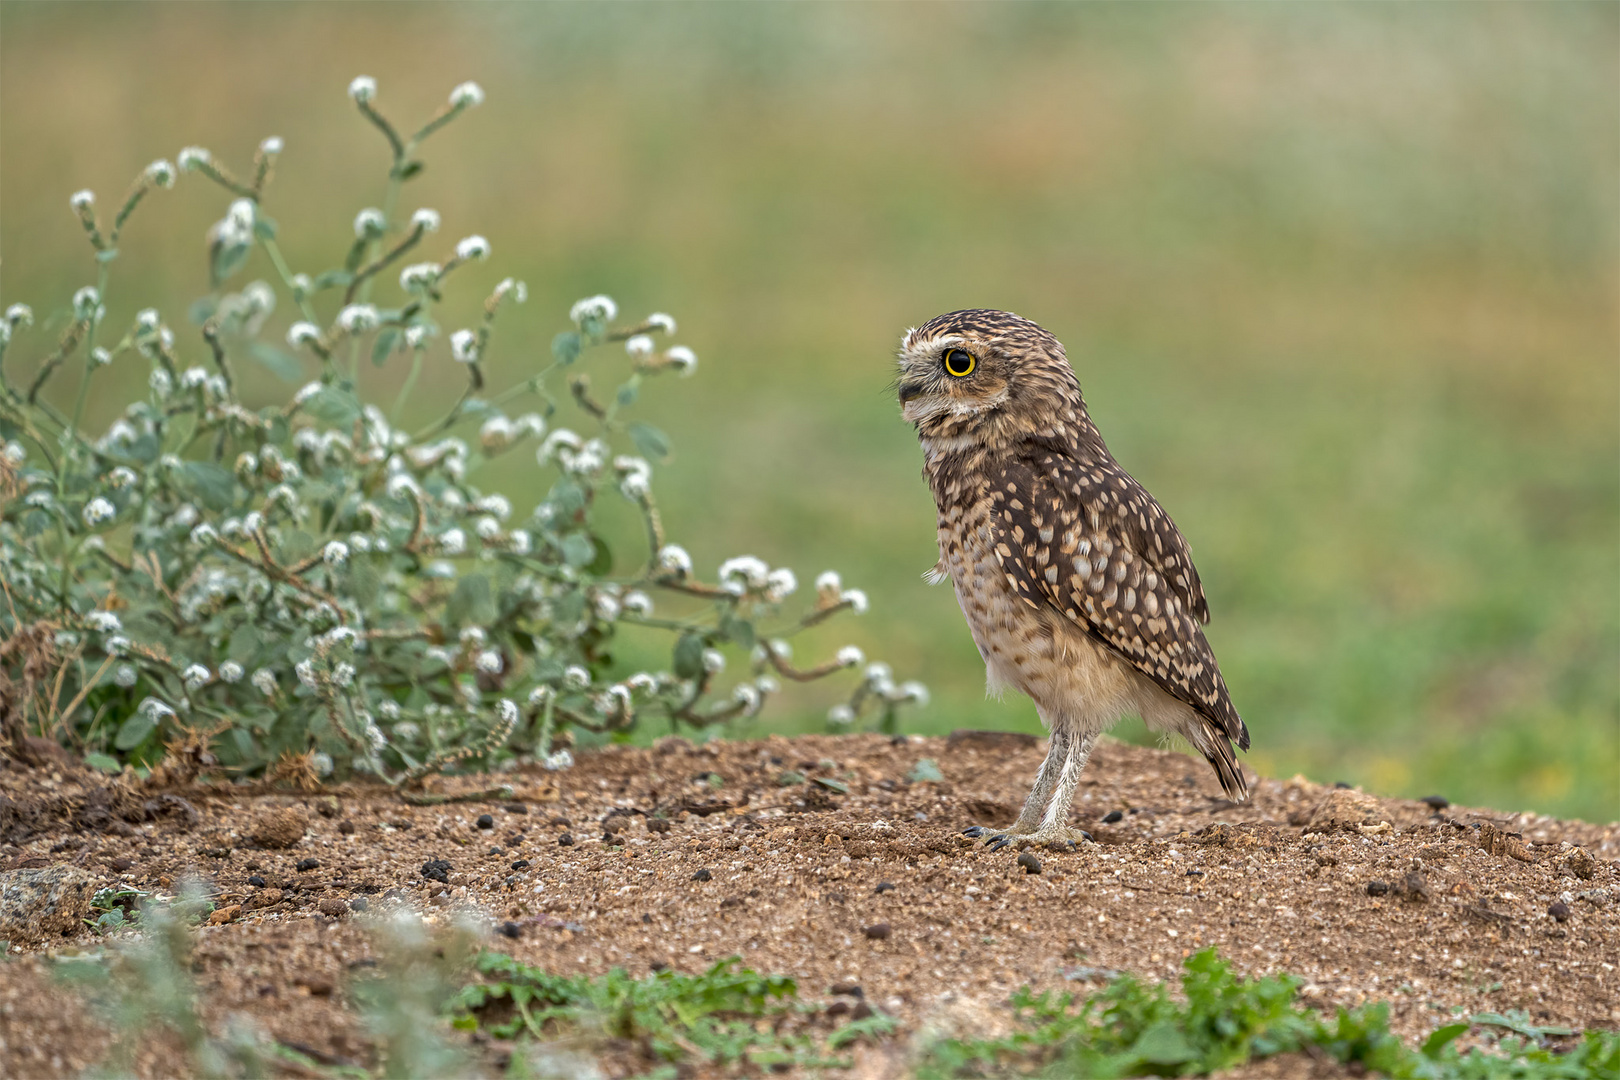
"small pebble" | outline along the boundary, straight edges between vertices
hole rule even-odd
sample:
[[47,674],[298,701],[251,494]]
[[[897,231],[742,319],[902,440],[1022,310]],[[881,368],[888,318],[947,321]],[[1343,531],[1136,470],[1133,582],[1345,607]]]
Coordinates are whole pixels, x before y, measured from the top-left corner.
[[350,905],[341,898],[325,898],[318,902],[317,907],[321,914],[335,918],[341,917],[350,910]]
[[353,912],[364,912],[368,910],[369,906],[369,902],[365,896],[359,896],[350,901],[350,907]]
[[646,826],[649,832],[658,833],[665,833],[669,832],[671,825],[667,819],[661,818],[651,818],[646,820]]
[[528,807],[522,803],[511,803],[504,807],[508,813],[518,815],[526,815],[528,812]]
[[530,861],[526,859],[521,859],[514,861],[511,865],[511,869],[515,871],[525,869],[530,865]]
[[486,813],[479,816],[476,820],[476,828],[483,830],[489,830],[494,828],[494,820],[492,815]]
[[1436,810],[1445,809],[1451,805],[1448,799],[1439,795],[1430,795],[1418,800]]
[[345,819],[338,824],[338,831],[344,835],[351,835],[356,831],[356,827],[352,821]]
[[566,817],[562,816],[558,816],[551,819],[548,823],[552,826],[566,829],[571,827],[571,821]]
[[1369,896],[1382,896],[1387,894],[1390,890],[1389,884],[1381,880],[1373,880],[1368,883],[1366,887],[1366,891]]
[[448,885],[448,872],[452,869],[452,865],[447,860],[439,859],[430,859],[421,866],[421,874],[424,880],[437,881]]
[[701,868],[692,875],[692,880],[705,882],[712,880],[712,872],[707,868]]
[[1023,868],[1026,874],[1037,875],[1042,874],[1042,865],[1039,859],[1032,853],[1027,851],[1019,854],[1016,861],[1017,865]]
[[319,868],[321,864],[319,860],[314,858],[308,858],[297,861],[295,869],[300,872],[305,872]]
[[135,864],[133,859],[126,857],[120,857],[112,860],[109,866],[114,872],[121,873],[126,872],[132,868]]
[[560,846],[573,846],[575,842],[574,838],[571,833],[564,832],[557,841]]
[[839,1000],[831,1003],[825,1010],[826,1015],[830,1017],[836,1017],[848,1014],[851,1010],[851,1005],[845,1001]]
[[255,874],[250,876],[246,882],[251,886],[264,888],[268,883],[263,876]]
[[494,856],[499,856],[504,854],[505,852],[504,848],[497,846],[492,846],[489,850],[489,855]]
[[864,991],[860,985],[852,981],[842,981],[833,985],[829,989],[829,994],[841,996],[850,996],[859,998],[864,996]]
[[877,940],[885,940],[889,938],[891,931],[889,923],[878,923],[863,928],[863,933],[868,939]]
[[868,1018],[873,1015],[873,1010],[869,1004],[863,1000],[857,1002],[851,1013],[852,1020],[860,1020]]
[[518,923],[510,921],[505,921],[498,927],[498,931],[501,935],[510,939],[516,939],[520,937],[522,933],[522,928]]
[[1547,913],[1560,923],[1567,922],[1571,914],[1571,910],[1569,905],[1560,900],[1555,902],[1548,907]]
[[874,894],[880,894],[891,891],[895,891],[896,887],[894,883],[885,881],[878,884],[874,890]]
[[1113,824],[1122,820],[1124,815],[1120,810],[1112,810],[1101,819],[1103,824]]

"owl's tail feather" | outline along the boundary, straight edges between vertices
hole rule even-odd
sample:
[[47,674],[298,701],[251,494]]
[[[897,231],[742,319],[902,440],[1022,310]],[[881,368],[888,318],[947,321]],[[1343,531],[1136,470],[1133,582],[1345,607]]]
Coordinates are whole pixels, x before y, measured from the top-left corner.
[[1197,725],[1194,731],[1184,732],[1192,744],[1206,759],[1214,770],[1227,797],[1235,802],[1245,801],[1249,794],[1248,783],[1226,732],[1206,721]]

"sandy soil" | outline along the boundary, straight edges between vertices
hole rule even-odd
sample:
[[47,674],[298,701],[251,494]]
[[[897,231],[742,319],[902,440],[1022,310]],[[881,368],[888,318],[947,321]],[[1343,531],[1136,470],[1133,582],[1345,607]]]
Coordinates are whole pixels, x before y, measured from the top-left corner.
[[[1074,821],[1098,841],[1073,852],[1037,852],[1039,871],[959,835],[965,825],[1010,823],[1045,748],[1030,736],[961,732],[949,740],[858,736],[605,749],[564,773],[510,773],[514,800],[410,807],[389,792],[356,786],[310,795],[194,785],[162,791],[125,789],[41,751],[32,764],[0,758],[0,884],[65,864],[61,879],[169,892],[188,874],[211,882],[227,921],[200,928],[195,967],[212,1025],[246,1012],[277,1037],[335,1062],[374,1063],[376,1051],[344,995],[349,975],[371,962],[371,941],[358,914],[409,902],[436,918],[471,907],[491,919],[490,945],[554,972],[648,971],[655,964],[695,972],[732,953],[757,970],[794,975],[806,1000],[826,1002],[835,983],[859,985],[865,1002],[898,1018],[903,1035],[861,1053],[860,1073],[897,1073],[911,1039],[932,1030],[990,1034],[1007,1023],[1006,995],[1021,984],[1089,991],[1115,971],[1173,978],[1185,954],[1212,943],[1245,971],[1289,970],[1309,980],[1304,997],[1324,1007],[1387,998],[1400,1034],[1416,1038],[1463,1011],[1525,1010],[1538,1021],[1580,1028],[1620,1026],[1620,828],[1367,796],[1303,781],[1260,780],[1248,805],[1226,803],[1201,760],[1109,741],[1098,747],[1075,801]],[[74,1075],[106,1055],[110,1035],[52,976],[52,956],[95,945],[94,936],[37,920],[18,930],[0,976],[0,1076]],[[140,1059],[150,1076],[174,1073],[160,1047]],[[936,761],[943,781],[911,780],[920,759]],[[1298,1062],[1254,1066],[1245,1076],[1287,1075]],[[484,787],[488,777],[446,779],[443,791]],[[429,860],[448,861],[444,882],[424,879]]]

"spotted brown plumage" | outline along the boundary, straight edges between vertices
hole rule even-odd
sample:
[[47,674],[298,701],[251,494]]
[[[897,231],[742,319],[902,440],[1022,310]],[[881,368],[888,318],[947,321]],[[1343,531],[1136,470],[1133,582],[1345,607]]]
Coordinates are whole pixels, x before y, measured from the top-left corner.
[[1245,798],[1248,789],[1230,740],[1247,749],[1249,740],[1200,625],[1210,618],[1188,545],[1159,503],[1115,461],[1089,417],[1077,382],[1059,342],[1037,324],[1007,312],[972,310],[946,314],[908,332],[901,346],[899,392],[906,418],[916,426],[938,512],[940,559],[934,574],[951,579],[994,691],[1008,685],[1029,694],[1053,736],[1051,750],[1017,824],[991,839],[1000,843],[1067,840],[1066,815],[1075,782],[1097,735],[1124,715],[1139,714],[1153,729],[1182,735],[1210,761],[1228,797]]

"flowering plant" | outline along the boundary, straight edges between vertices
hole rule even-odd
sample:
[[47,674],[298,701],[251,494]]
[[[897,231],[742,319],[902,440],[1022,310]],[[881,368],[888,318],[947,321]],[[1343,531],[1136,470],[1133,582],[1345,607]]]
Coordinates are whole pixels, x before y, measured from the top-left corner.
[[[470,758],[487,767],[527,760],[564,768],[574,730],[622,735],[649,717],[701,729],[755,714],[782,679],[807,680],[865,666],[850,699],[829,716],[838,725],[875,713],[892,729],[896,707],[926,696],[850,646],[812,668],[794,667],[786,637],[842,612],[864,610],[865,595],[824,573],[804,614],[782,615],[797,578],[748,555],[724,562],[712,583],[699,578],[686,551],[666,538],[652,489],[653,463],[668,457],[668,439],[653,425],[625,419],[646,381],[696,370],[696,354],[667,340],[677,326],[668,314],[621,322],[615,301],[601,295],[576,302],[545,366],[504,391],[488,393],[485,370],[499,313],[527,299],[524,283],[507,278],[492,290],[477,325],[444,334],[450,357],[466,367],[465,391],[442,418],[413,433],[397,420],[442,332],[434,314],[458,268],[492,255],[487,239],[468,235],[437,260],[406,262],[442,225],[432,209],[398,210],[424,139],[484,100],[477,84],[463,83],[435,116],[407,138],[378,110],[376,82],[362,76],[348,90],[360,113],[386,137],[393,154],[383,206],[358,212],[340,265],[312,275],[290,268],[265,202],[283,141],[264,139],[246,180],[196,146],[148,167],[109,223],[87,190],[69,200],[96,255],[97,282],[76,292],[63,331],[24,383],[6,379],[7,355],[28,340],[32,310],[12,303],[0,324],[0,727],[12,742],[45,735],[77,748],[96,767],[219,771],[315,784],[329,774],[371,773],[401,787]],[[189,306],[189,327],[150,307],[115,338],[104,301],[121,231],[134,209],[187,173],[225,189],[231,202],[209,235],[210,294]],[[100,369],[127,356],[148,366],[147,390],[98,438],[81,430],[88,385]],[[526,518],[505,494],[477,489],[470,478],[488,460],[531,446],[552,485]],[[608,645],[627,624],[673,634],[670,668],[614,678]],[[647,553],[629,561],[611,552],[595,511],[614,496],[639,510]],[[248,360],[309,383],[283,404],[248,405],[232,372]],[[409,363],[390,411],[357,395],[359,357]],[[577,368],[620,345],[622,382],[604,403]],[[71,412],[55,406],[41,390],[71,361],[85,370]],[[295,311],[282,349],[264,331],[284,301]],[[728,645],[748,654],[746,674],[723,685]],[[261,254],[275,281],[233,282]],[[580,415],[586,436],[555,424],[564,405]],[[397,263],[398,296],[384,301],[378,287]],[[550,384],[566,377],[568,393],[559,401]],[[185,338],[204,362],[187,366]]]

